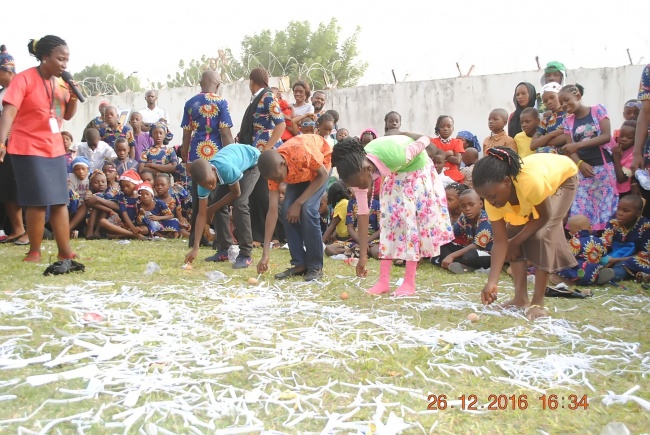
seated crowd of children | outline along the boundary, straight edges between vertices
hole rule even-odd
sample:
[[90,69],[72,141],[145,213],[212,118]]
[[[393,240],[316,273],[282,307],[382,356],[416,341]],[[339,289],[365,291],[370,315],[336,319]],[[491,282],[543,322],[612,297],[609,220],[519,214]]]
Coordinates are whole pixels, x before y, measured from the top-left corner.
[[[461,131],[454,135],[455,123],[451,115],[438,116],[433,129],[436,134],[425,149],[444,186],[455,240],[441,247],[439,256],[428,259],[431,263],[457,274],[489,268],[493,239],[492,229],[482,199],[473,188],[472,171],[482,153],[497,146],[511,148],[522,158],[538,153],[564,154],[574,161],[580,174],[576,198],[566,219],[567,242],[579,265],[551,274],[552,284],[590,285],[631,278],[650,282],[650,221],[643,216],[645,204],[631,170],[639,103],[635,100],[626,101],[623,111],[625,122],[618,130],[612,130],[606,108],[601,105],[586,106],[583,102],[584,89],[578,85],[566,85],[566,71],[560,63],[554,63],[545,70],[540,94],[531,83],[518,83],[513,98],[516,109],[510,116],[505,109],[496,108],[487,115],[490,136],[481,141],[469,131]],[[117,109],[106,107],[103,128],[88,127],[83,134],[84,142],[75,146],[71,133],[62,132],[69,165],[70,230],[89,239],[108,238],[166,238],[189,237],[192,209],[190,176],[174,147],[167,145],[171,136],[165,123],[152,124],[147,134],[142,131],[142,118],[139,113],[131,113],[129,130],[117,123]],[[360,257],[360,239],[357,209],[359,201],[368,202],[367,256],[380,258],[380,214],[379,190],[383,180],[376,178],[366,197],[360,198],[340,180],[332,176],[320,206],[322,240],[325,254],[331,256]],[[319,135],[335,144],[351,135],[344,127],[331,132],[320,128],[324,119],[337,125],[338,113],[331,111],[316,115],[308,113],[292,119],[291,130],[296,135]],[[392,111],[385,116],[385,135],[400,130],[402,120],[399,113]],[[367,128],[357,138],[364,147],[380,137],[375,130]],[[281,183],[279,197],[282,204],[286,185]],[[282,99],[282,111],[291,110]]]

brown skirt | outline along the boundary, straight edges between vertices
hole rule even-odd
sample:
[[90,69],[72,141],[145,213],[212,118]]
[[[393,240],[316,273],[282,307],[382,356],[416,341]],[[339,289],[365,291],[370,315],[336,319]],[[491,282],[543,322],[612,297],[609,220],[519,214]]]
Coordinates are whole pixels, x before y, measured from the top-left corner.
[[[577,176],[573,176],[565,181],[550,198],[551,216],[546,225],[522,244],[523,257],[517,261],[529,260],[537,269],[549,272],[554,272],[578,265],[569,247],[564,234],[563,221],[570,209],[576,194],[578,183]],[[507,229],[509,239],[522,231],[525,225],[516,226],[508,224]]]

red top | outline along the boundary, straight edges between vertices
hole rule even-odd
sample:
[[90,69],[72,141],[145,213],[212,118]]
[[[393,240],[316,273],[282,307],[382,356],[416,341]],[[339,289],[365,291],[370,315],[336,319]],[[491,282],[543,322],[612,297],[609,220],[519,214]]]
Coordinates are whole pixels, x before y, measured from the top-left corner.
[[[462,140],[456,138],[452,138],[450,142],[446,144],[442,142],[440,138],[432,138],[431,140],[432,144],[443,151],[452,151],[455,153],[464,153],[464,148]],[[456,182],[461,183],[464,181],[464,177],[459,170],[459,166],[446,161],[444,174],[451,178]]]
[[45,80],[41,77],[36,67],[17,74],[9,86],[3,98],[3,105],[12,105],[19,109],[12,125],[9,139],[8,150],[9,154],[37,156],[52,158],[64,155],[65,151],[61,134],[52,132],[50,125],[51,112],[50,108],[53,94],[53,103],[52,110],[60,131],[63,123],[63,115],[70,96],[67,86],[60,78]]
[[[287,178],[283,181],[289,184],[296,184],[314,180],[320,167],[323,165],[328,172],[331,168],[331,158],[332,148],[326,140],[319,135],[313,134],[305,134],[294,137],[276,149],[280,153],[287,163]],[[268,180],[269,191],[275,191],[279,190],[279,183]]]

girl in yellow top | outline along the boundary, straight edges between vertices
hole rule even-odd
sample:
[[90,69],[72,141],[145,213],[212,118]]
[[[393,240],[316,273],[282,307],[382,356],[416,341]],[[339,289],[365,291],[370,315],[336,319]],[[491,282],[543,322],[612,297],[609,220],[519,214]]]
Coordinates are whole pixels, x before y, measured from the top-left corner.
[[[511,264],[515,297],[501,306],[525,308],[527,316],[530,320],[547,315],[544,306],[544,296],[550,273],[575,266],[576,261],[566,242],[562,224],[574,200],[578,184],[576,164],[566,156],[544,153],[534,154],[522,159],[514,150],[504,147],[495,147],[488,150],[485,157],[477,162],[473,171],[473,181],[476,192],[486,201],[485,208],[492,225],[493,239],[490,274],[481,295],[484,304],[490,304],[496,300],[499,276],[506,261]],[[536,268],[534,293],[530,303],[527,291],[527,260],[531,262]]]

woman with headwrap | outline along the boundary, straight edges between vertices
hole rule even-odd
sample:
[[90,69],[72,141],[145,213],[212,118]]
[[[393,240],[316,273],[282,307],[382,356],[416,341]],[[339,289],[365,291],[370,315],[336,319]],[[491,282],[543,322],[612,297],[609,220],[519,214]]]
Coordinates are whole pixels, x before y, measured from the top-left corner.
[[514,112],[510,116],[508,122],[508,136],[513,138],[522,131],[520,120],[520,116],[524,109],[531,107],[535,107],[536,101],[536,90],[534,86],[527,82],[520,82],[515,89],[515,93],[513,97],[513,102],[516,108]]
[[[268,84],[269,76],[266,69],[260,67],[251,71],[249,87],[252,94],[252,100],[244,115],[241,125],[241,130],[238,136],[238,143],[249,144],[257,148],[262,152],[275,148],[282,144],[281,137],[286,127],[284,117],[279,104]],[[249,198],[252,233],[254,244],[262,244],[264,239],[266,216],[268,209],[269,194],[267,181],[261,176]],[[217,261],[224,256],[216,253]],[[227,254],[224,259],[227,261]]]
[[462,140],[464,145],[465,149],[472,147],[476,149],[479,152],[481,152],[481,144],[477,137],[472,133],[468,131],[461,131],[457,134],[456,138]]
[[[0,204],[3,205],[6,216],[11,226],[11,233],[0,242],[5,243],[28,244],[28,239],[24,229],[22,214],[22,208],[18,206],[16,186],[13,169],[11,163],[10,157],[6,155],[3,163],[0,163]],[[0,54],[0,102],[16,73],[14,59],[10,54],[3,50]],[[0,228],[1,230],[4,219],[0,219]],[[2,106],[0,103],[0,116],[2,112]]]
[[[76,258],[69,241],[70,235],[68,209],[68,188],[65,150],[60,130],[64,119],[70,121],[77,111],[77,98],[61,78],[69,59],[69,50],[65,41],[56,36],[48,35],[39,40],[31,40],[28,45],[29,53],[39,60],[39,66],[23,71],[15,77],[3,97],[3,111],[0,120],[0,162],[4,161],[7,152],[11,153],[11,160],[16,180],[18,204],[26,208],[27,231],[29,236],[30,249],[23,261],[41,263],[41,245],[44,232],[47,206],[50,208],[50,222],[58,248],[58,258],[62,260]],[[8,146],[4,145],[11,129]]]

